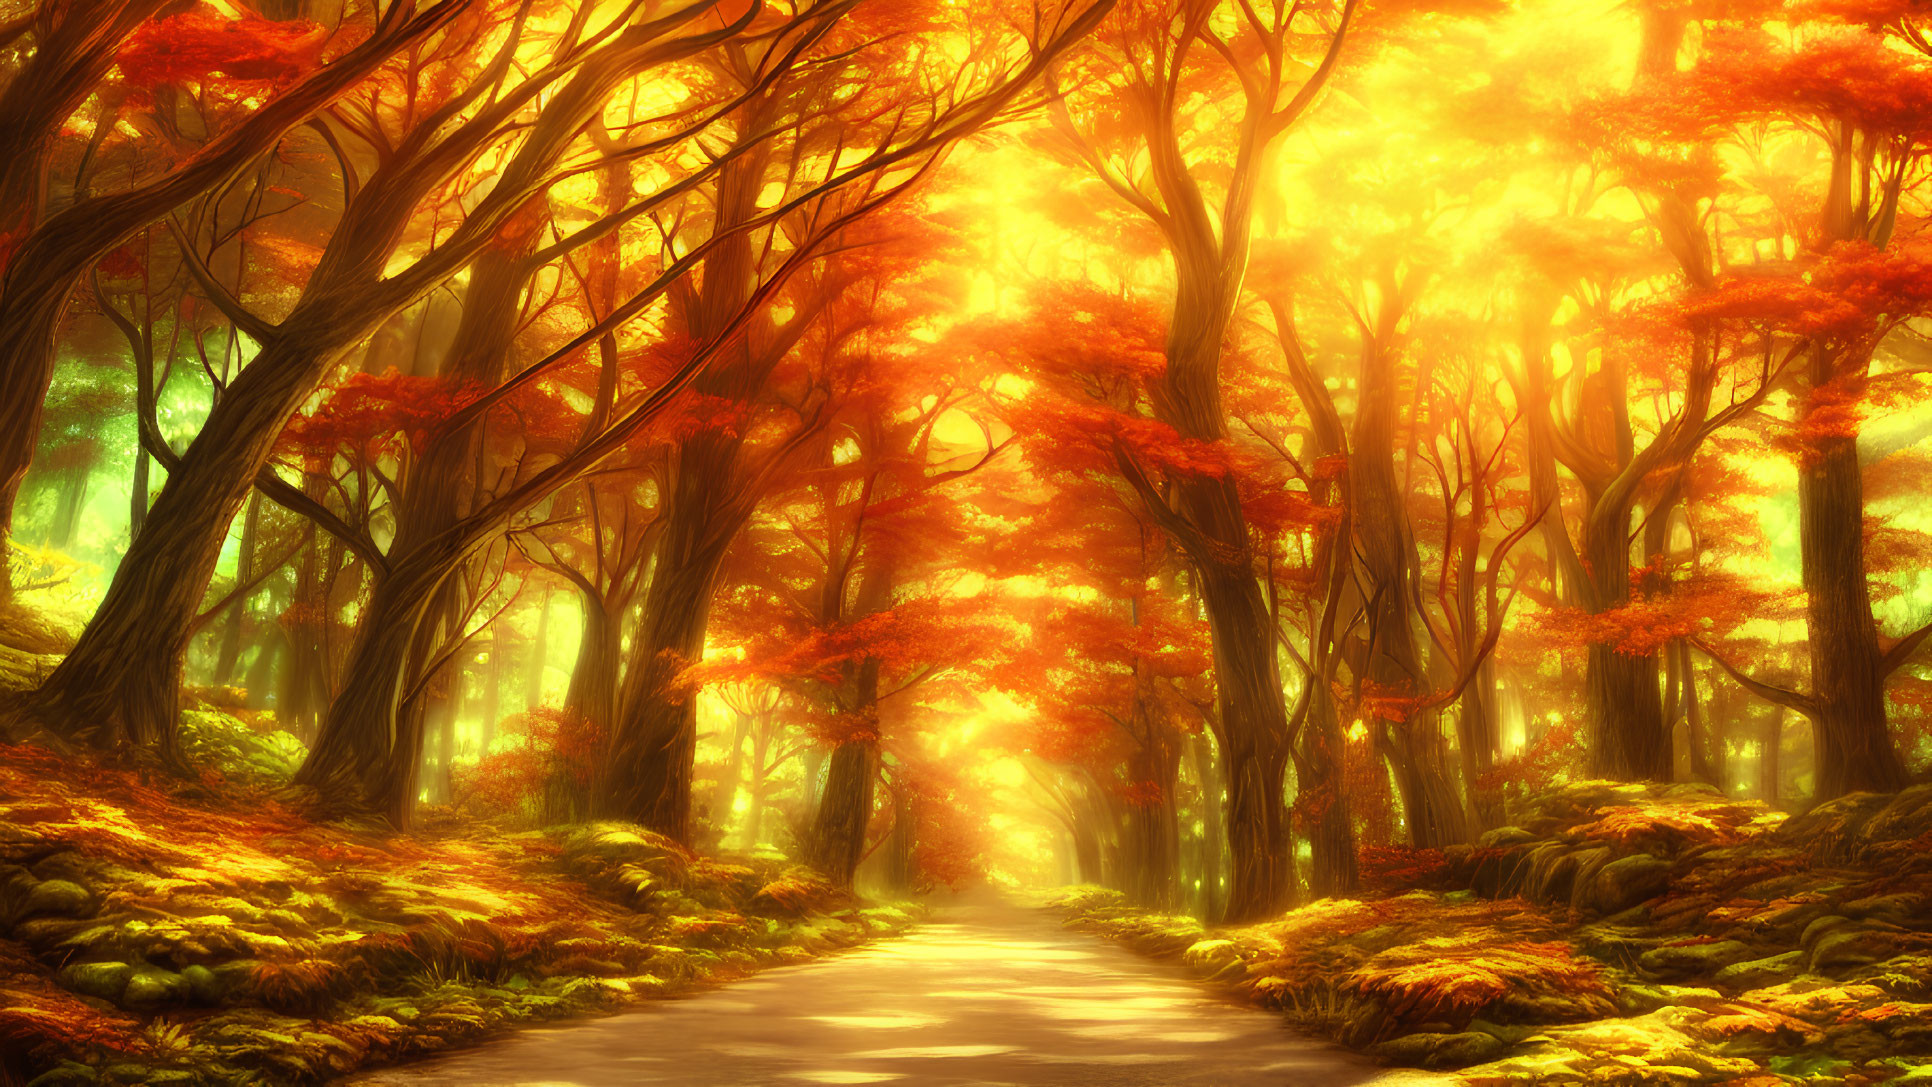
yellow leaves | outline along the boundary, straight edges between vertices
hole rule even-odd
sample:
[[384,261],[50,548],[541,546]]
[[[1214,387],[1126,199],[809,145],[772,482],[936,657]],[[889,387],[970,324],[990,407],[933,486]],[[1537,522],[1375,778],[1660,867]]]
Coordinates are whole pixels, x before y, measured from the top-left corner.
[[1611,994],[1594,965],[1573,959],[1567,944],[1541,943],[1499,943],[1491,932],[1429,939],[1380,953],[1342,982],[1342,991],[1381,1001],[1389,1016],[1405,1020],[1425,1021],[1442,1016],[1466,1017],[1481,1011],[1513,991],[1545,992],[1576,996],[1579,1009],[1590,1007],[1594,997],[1607,1004]]

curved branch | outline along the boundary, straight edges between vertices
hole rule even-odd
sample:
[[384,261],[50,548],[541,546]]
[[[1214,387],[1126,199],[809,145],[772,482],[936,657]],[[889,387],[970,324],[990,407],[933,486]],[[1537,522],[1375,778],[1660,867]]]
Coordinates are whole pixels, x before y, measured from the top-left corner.
[[1746,690],[1769,702],[1801,713],[1809,717],[1814,717],[1820,708],[1815,697],[1784,689],[1747,676],[1700,639],[1692,638],[1690,643],[1717,664]]

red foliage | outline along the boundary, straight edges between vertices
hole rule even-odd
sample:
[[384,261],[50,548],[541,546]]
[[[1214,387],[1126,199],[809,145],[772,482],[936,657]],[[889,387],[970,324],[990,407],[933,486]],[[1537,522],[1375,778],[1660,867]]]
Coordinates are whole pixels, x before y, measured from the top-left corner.
[[509,749],[486,754],[476,765],[461,772],[456,786],[460,796],[495,811],[515,810],[535,800],[554,784],[579,790],[588,790],[604,755],[606,738],[602,727],[552,707],[541,707],[503,719],[501,726]]
[[205,3],[191,11],[151,21],[133,33],[123,45],[116,59],[123,76],[131,85],[145,89],[171,83],[198,82],[215,75],[235,82],[279,85],[292,81],[316,65],[329,35],[325,27],[305,20],[272,21],[250,13],[231,19]]
[[380,375],[356,374],[333,388],[318,408],[290,420],[277,443],[283,455],[324,463],[340,453],[355,459],[369,459],[406,451],[421,452],[434,430],[453,414],[467,399],[464,391],[437,377],[406,376],[392,369]]
[[1358,849],[1358,870],[1365,888],[1376,893],[1399,893],[1419,889],[1447,890],[1451,889],[1451,874],[1448,863],[1441,851],[1436,849],[1420,849],[1408,846],[1366,844]]
[[[1653,654],[1672,641],[1684,638],[1718,636],[1760,614],[1788,595],[1781,592],[1768,592],[1752,588],[1752,582],[1737,575],[1706,573],[1674,586],[1667,592],[1647,597],[1639,592],[1626,604],[1595,613],[1560,607],[1543,612],[1535,621],[1542,630],[1561,643],[1573,645],[1608,645],[1624,655],[1641,656]],[[1644,576],[1648,570],[1633,571],[1633,580]]]

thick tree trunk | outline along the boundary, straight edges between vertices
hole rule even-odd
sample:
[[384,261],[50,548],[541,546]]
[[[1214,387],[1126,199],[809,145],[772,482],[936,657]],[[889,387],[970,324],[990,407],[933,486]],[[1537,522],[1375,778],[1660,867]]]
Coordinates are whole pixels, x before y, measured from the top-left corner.
[[1671,747],[1658,692],[1658,664],[1655,656],[1622,654],[1609,645],[1592,645],[1589,650],[1587,680],[1587,716],[1594,726],[1595,736],[1591,746],[1591,772],[1618,781],[1669,781],[1672,776]]
[[[288,418],[345,353],[502,237],[617,86],[653,54],[653,43],[670,23],[637,24],[583,60],[575,75],[551,97],[490,191],[466,218],[459,233],[404,273],[385,274],[420,201],[466,161],[462,153],[494,135],[490,125],[457,128],[447,144],[431,139],[404,141],[411,154],[390,158],[371,174],[345,212],[295,307],[220,400],[163,490],[141,537],[134,541],[94,619],[74,650],[32,702],[31,713],[53,728],[111,744],[171,734],[180,662],[198,598],[205,589],[227,528]],[[283,132],[320,109],[398,46],[396,38],[414,39],[434,30],[464,6],[441,3],[413,19],[397,23],[254,113],[249,121],[196,157],[262,145],[239,161],[271,148]],[[110,243],[180,204],[186,196],[152,186],[122,201],[145,215],[108,239]],[[396,579],[410,591],[430,594],[467,555],[436,557],[448,564],[438,577]],[[420,754],[419,728],[411,751],[392,750],[411,767],[389,775],[393,794]],[[397,703],[389,692],[373,692],[365,708],[392,712]],[[702,49],[702,37],[679,39],[687,49]],[[0,335],[7,331],[9,309],[0,313]],[[482,325],[503,315],[479,311]]]
[[1346,798],[1344,775],[1345,743],[1335,702],[1327,690],[1319,686],[1312,694],[1303,736],[1304,757],[1299,765],[1303,795],[1319,798],[1317,802],[1307,805],[1311,851],[1310,892],[1316,898],[1341,897],[1355,893],[1360,885],[1354,828]]
[[30,702],[29,714],[55,730],[106,747],[127,743],[171,753],[183,654],[230,525],[268,455],[284,421],[344,349],[333,344],[318,353],[309,349],[321,339],[291,336],[273,358],[261,358],[241,373],[208,419],[157,498],[142,534],[133,541],[93,618],[75,646]]
[[[1888,724],[1884,686],[1886,675],[1867,583],[1863,537],[1864,502],[1856,436],[1822,437],[1807,451],[1799,473],[1801,565],[1806,595],[1818,785],[1814,800],[1829,800],[1855,791],[1892,792],[1903,788],[1908,778]],[[1820,359],[1813,362],[1815,388],[1829,363]]]
[[[1611,645],[1598,643],[1589,646],[1586,679],[1586,715],[1590,729],[1590,773],[1623,781],[1669,781],[1673,776],[1672,746],[1660,688],[1660,666],[1656,654],[1628,654]],[[1594,496],[1593,509],[1586,523],[1583,543],[1591,582],[1592,611],[1602,613],[1630,603],[1629,508],[1612,495]]]
[[679,680],[685,668],[702,658],[707,621],[724,548],[706,529],[709,518],[685,504],[706,501],[696,480],[675,499],[644,606],[644,616],[634,640],[596,801],[600,815],[637,822],[682,842],[689,838],[693,762],[696,745],[696,704],[694,693]]
[[[618,617],[604,600],[581,593],[584,618],[577,657],[563,704],[565,715],[589,723],[600,733],[608,732],[614,718],[618,684],[619,642]],[[540,638],[536,644],[539,653],[543,644]]]
[[[738,474],[742,437],[714,428],[689,437],[676,446],[653,573],[632,647],[597,803],[604,815],[635,821],[683,842],[689,839],[693,760],[696,747],[695,700],[679,679],[684,668],[701,660],[711,604],[724,554],[752,507]],[[750,302],[759,278],[759,257],[747,232],[725,235],[704,262],[699,289],[680,303],[686,330],[694,342],[709,343],[724,335]],[[700,393],[743,405],[758,396],[778,359],[753,349],[753,330],[747,329],[692,385]],[[766,185],[770,151],[763,146],[724,165],[719,174],[714,233],[734,229],[758,214],[758,197]],[[774,103],[761,98],[745,106],[739,120],[751,130],[759,126]]]
[[876,739],[860,738],[841,743],[832,752],[825,788],[812,829],[808,860],[838,886],[850,887],[863,854],[874,801],[875,786],[879,771]]
[[1126,876],[1130,898],[1141,905],[1167,912],[1179,908],[1179,824],[1175,801],[1179,780],[1181,740],[1160,716],[1159,708],[1144,702],[1137,715],[1143,719],[1148,737],[1134,752],[1128,768],[1135,785],[1152,786],[1130,804],[1127,818],[1129,867]]
[[[345,687],[322,722],[321,737],[297,781],[336,790],[338,802],[380,804],[399,828],[408,825],[416,793],[408,780],[415,774],[392,763],[419,759],[422,721],[390,720],[388,716],[404,710],[404,686],[435,681],[425,673],[450,639],[460,637],[466,602],[455,576],[471,553],[460,548],[431,553],[464,515],[487,499],[475,469],[485,424],[482,418],[436,435],[402,483],[396,530],[387,553],[392,573],[379,579],[352,650]],[[538,234],[536,222],[519,222],[522,231],[480,257],[472,273],[461,320],[438,375],[452,387],[493,387],[503,380],[519,316],[518,301],[532,270],[527,257]],[[400,624],[413,634],[409,655],[395,655],[383,637],[364,637],[372,624]],[[365,749],[343,763],[351,746]],[[361,787],[341,788],[353,777]],[[379,719],[359,719],[370,712]]]
[[[1286,717],[1272,635],[1272,619],[1258,583],[1243,561],[1239,566],[1209,566],[1196,571],[1212,632],[1221,728],[1219,732],[1227,790],[1226,816],[1232,876],[1224,919],[1230,923],[1270,916],[1286,904],[1292,891],[1287,812],[1283,796],[1288,759]],[[1224,506],[1239,520],[1239,512],[1229,483]]]
[[[229,606],[212,681],[217,686],[226,686],[231,682],[242,645],[249,593],[245,593]],[[259,534],[262,502],[261,495],[257,492],[251,495],[243,522],[243,531],[238,551],[236,581],[238,585],[247,585],[254,577],[254,552]]]
[[420,660],[424,626],[430,623],[428,592],[412,592],[401,577],[393,576],[378,581],[363,612],[340,689],[328,707],[319,736],[293,781],[316,790],[321,807],[332,812],[386,814],[399,829],[407,827],[415,793],[416,767],[422,755],[421,698],[407,699],[405,684],[412,662]]

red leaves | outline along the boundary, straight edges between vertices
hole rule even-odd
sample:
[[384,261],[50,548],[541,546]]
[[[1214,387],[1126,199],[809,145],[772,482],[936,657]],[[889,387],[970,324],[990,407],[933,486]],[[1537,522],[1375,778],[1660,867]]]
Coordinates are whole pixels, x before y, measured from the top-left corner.
[[1739,118],[1797,113],[1850,122],[1863,129],[1896,134],[1923,134],[1932,123],[1932,62],[1921,56],[1891,48],[1884,36],[1860,28],[1814,26],[1809,37],[1795,48],[1783,48],[1774,37],[1761,32],[1717,31],[1706,34],[1706,57],[1690,78],[1705,98]]
[[1913,236],[1883,250],[1862,242],[1842,242],[1807,265],[1784,266],[1781,274],[1730,275],[1721,280],[1715,289],[1692,293],[1682,303],[1680,314],[1685,323],[1693,325],[1714,320],[1740,320],[1755,326],[1810,337],[1842,340],[1871,335],[1882,322],[1918,315],[1932,309],[1932,242]]
[[504,719],[501,728],[511,739],[505,748],[484,756],[474,767],[462,772],[458,791],[493,811],[513,810],[536,800],[553,784],[580,790],[588,789],[605,754],[606,735],[602,727],[553,707],[541,707]]
[[1705,574],[1692,581],[1672,586],[1669,592],[1649,597],[1639,594],[1626,604],[1595,613],[1563,608],[1547,612],[1537,620],[1542,629],[1559,642],[1575,645],[1608,645],[1621,654],[1647,657],[1677,639],[1715,636],[1764,613],[1785,594],[1755,590],[1750,582],[1732,575]]
[[381,375],[357,374],[337,386],[319,408],[290,420],[278,443],[284,452],[308,458],[328,459],[340,452],[369,458],[406,448],[420,451],[434,430],[467,400],[462,392],[441,378],[404,375],[392,369]]
[[154,20],[135,32],[123,45],[116,62],[128,83],[143,88],[221,77],[235,82],[277,85],[288,83],[316,65],[328,30],[309,21],[274,22],[249,13],[233,20],[205,5],[188,12]]

